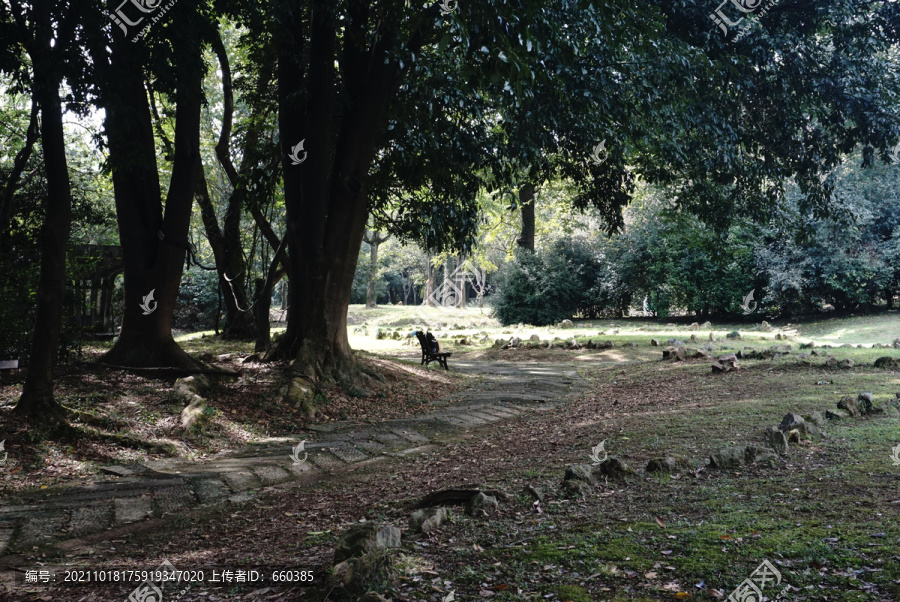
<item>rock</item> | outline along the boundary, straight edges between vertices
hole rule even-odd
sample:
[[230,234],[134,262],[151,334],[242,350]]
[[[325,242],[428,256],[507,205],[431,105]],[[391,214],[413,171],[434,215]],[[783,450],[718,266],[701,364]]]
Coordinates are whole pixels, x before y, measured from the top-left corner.
[[900,338],[895,338],[892,343],[893,348],[898,349],[900,349]]
[[649,461],[645,469],[647,473],[670,473],[675,471],[678,469],[680,462],[675,457],[665,457],[661,458],[656,458]]
[[623,461],[615,457],[610,457],[598,465],[592,467],[594,477],[600,475],[611,478],[623,478],[634,473]]
[[539,336],[540,335],[534,334],[532,335],[531,335],[529,340],[533,342],[540,342],[541,340]]
[[526,485],[523,490],[523,493],[532,497],[535,501],[544,502],[545,496],[541,490],[531,485]]
[[567,467],[564,477],[564,481],[575,480],[582,481],[587,483],[594,484],[595,480],[593,473],[594,466],[587,464],[580,464],[578,465],[571,465]]
[[826,419],[831,420],[839,420],[847,417],[847,414],[841,411],[836,411],[826,410],[825,415]]
[[684,348],[679,346],[680,347],[668,347],[663,350],[663,360],[667,360],[682,361],[686,359],[686,353]]
[[835,367],[837,367],[839,363],[837,359],[833,357],[829,357],[825,362],[825,366],[830,368]]
[[851,417],[855,417],[859,415],[859,407],[856,401],[852,396],[847,395],[843,397],[837,404],[837,408],[843,410]]
[[587,349],[596,349],[597,345],[593,341],[592,339],[589,339],[585,345],[586,350]]
[[416,533],[421,533],[426,534],[440,526],[447,519],[447,510],[441,506],[434,508],[427,508],[418,510],[413,513],[410,518],[409,523],[410,530]]
[[564,329],[569,329],[574,328],[574,323],[570,320],[566,319],[561,321],[558,325],[559,328]]
[[848,358],[840,361],[840,368],[844,369],[853,368],[855,364],[855,363],[852,359]]
[[660,345],[660,343],[658,339],[653,338],[650,342],[650,345],[655,347]]
[[813,411],[810,415],[806,417],[807,422],[811,423],[816,426],[820,428],[824,428],[827,424],[826,420],[823,416],[819,411]]
[[740,332],[736,331],[732,331],[726,335],[726,338],[730,339],[734,339],[736,340],[741,338]]
[[814,343],[810,342],[808,343],[801,343],[800,345],[800,349],[811,349],[815,347]]
[[863,392],[858,395],[857,400],[857,405],[860,415],[867,415],[884,412],[880,408],[876,409],[874,405],[874,395],[870,392]]
[[581,346],[576,339],[572,338],[567,344],[568,349],[574,349],[576,350],[581,348]]
[[467,338],[463,337],[456,341],[457,346],[464,346],[469,344]]
[[799,430],[801,434],[806,434],[807,426],[804,419],[800,415],[792,413],[787,413],[778,427],[782,432],[787,433],[793,430]]
[[788,430],[787,435],[788,441],[789,443],[798,444],[800,443],[801,433],[799,429],[793,429],[789,431]]
[[357,602],[391,602],[391,600],[386,598],[375,592],[370,592],[366,593],[357,600]]
[[692,357],[695,359],[710,359],[711,356],[705,350],[699,349],[695,351]]
[[789,449],[788,441],[783,431],[779,427],[771,426],[766,429],[764,436],[767,445],[775,449],[778,454],[786,454]]
[[708,330],[712,329],[713,326],[711,322],[710,321],[706,321],[701,325],[701,329]]
[[583,481],[577,480],[566,480],[561,484],[559,492],[560,496],[568,498],[585,498],[592,493],[593,489],[591,485]]
[[696,322],[694,322],[689,326],[689,330],[694,331],[696,331],[700,329],[700,324]]
[[766,321],[762,321],[758,329],[762,332],[770,332],[773,330],[770,324]]
[[611,341],[606,341],[602,342],[598,342],[597,345],[597,349],[611,349],[614,347],[614,343]]
[[471,516],[475,516],[481,513],[488,515],[488,510],[497,511],[499,506],[496,497],[490,496],[480,491],[478,494],[471,498],[467,507],[467,513]]
[[674,339],[669,339],[667,342],[667,346],[677,347],[682,346],[684,346],[684,342],[680,340],[676,339],[672,338]]
[[724,449],[711,455],[710,460],[710,467],[720,469],[739,468],[744,462],[744,447],[738,446],[724,448]]
[[691,334],[690,338],[691,342],[696,343],[698,342],[698,340],[695,334]]
[[897,361],[893,358],[889,356],[883,356],[885,357],[880,357],[875,360],[874,365],[875,368],[890,369],[894,369],[898,367]]
[[334,561],[335,565],[348,559],[380,551],[386,551],[400,546],[401,540],[401,530],[393,525],[383,525],[373,521],[351,525],[340,537],[334,555]]
[[393,583],[396,579],[392,555],[384,550],[378,550],[361,556],[351,558],[336,564],[333,569],[334,579],[343,586],[347,592],[354,595],[368,590],[373,586],[382,586]]
[[770,450],[751,445],[746,446],[732,446],[715,453],[710,458],[710,468],[727,469],[738,468],[744,464],[758,463],[772,460],[776,455]]

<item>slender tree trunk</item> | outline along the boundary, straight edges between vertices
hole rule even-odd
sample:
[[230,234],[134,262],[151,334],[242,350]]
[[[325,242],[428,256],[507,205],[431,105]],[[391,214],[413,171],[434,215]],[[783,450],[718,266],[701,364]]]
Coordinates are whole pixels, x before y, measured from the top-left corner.
[[519,205],[521,210],[522,222],[521,234],[517,241],[518,245],[533,252],[535,248],[535,209],[534,205],[535,187],[533,184],[525,184],[519,191]]
[[200,208],[205,231],[212,250],[222,290],[226,317],[223,333],[223,339],[250,340],[256,336],[255,318],[249,308],[250,303],[246,292],[245,281],[246,270],[240,233],[240,218],[243,204],[244,188],[234,189],[229,196],[223,228],[219,227],[214,205],[210,198],[202,162],[198,154],[196,162],[197,175],[195,197]]
[[37,98],[33,94],[31,105],[30,119],[23,146],[16,155],[10,172],[3,187],[0,197],[0,246],[13,214],[13,203],[19,180],[32,154],[33,147],[39,136],[37,117],[39,112]]
[[[66,283],[66,248],[69,238],[71,223],[71,192],[67,164],[62,116],[62,107],[59,97],[60,78],[55,74],[55,67],[47,56],[34,56],[34,93],[41,107],[41,139],[47,182],[47,196],[46,211],[41,237],[41,264],[37,302],[35,327],[23,391],[15,408],[16,413],[27,416],[35,422],[57,423],[64,420],[66,411],[53,397],[53,370],[56,360],[62,323],[63,299]],[[46,49],[49,55],[49,43]]]
[[370,244],[370,262],[367,286],[366,308],[374,308],[377,306],[376,301],[376,289],[375,285],[376,281],[377,270],[378,248],[381,245],[377,238]]
[[376,297],[376,283],[378,254],[379,246],[389,238],[389,235],[381,236],[376,230],[372,230],[364,235],[364,241],[370,244],[370,259],[369,272],[367,282],[367,291],[366,308],[374,308],[377,306]]
[[[106,112],[105,127],[108,139],[120,239],[123,253],[125,290],[125,306],[121,333],[113,347],[102,359],[105,363],[128,366],[171,366],[194,371],[200,366],[179,347],[172,337],[172,321],[184,263],[193,198],[199,143],[201,67],[200,44],[184,45],[174,41],[179,59],[176,100],[176,120],[173,169],[164,214],[158,177],[155,143],[149,106],[142,79],[143,69],[134,45],[123,39],[112,43],[113,50],[101,98]],[[104,49],[98,60],[106,60]]]
[[426,263],[426,277],[425,288],[423,296],[423,304],[430,306],[434,305],[432,296],[434,291],[434,269],[431,260],[431,256],[428,255]]

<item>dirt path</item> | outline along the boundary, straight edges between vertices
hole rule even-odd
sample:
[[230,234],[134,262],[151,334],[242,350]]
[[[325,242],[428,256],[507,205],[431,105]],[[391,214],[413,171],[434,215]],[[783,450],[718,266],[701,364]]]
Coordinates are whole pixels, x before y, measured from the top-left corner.
[[[200,464],[167,460],[126,467],[111,467],[119,476],[87,486],[53,488],[0,500],[0,567],[8,587],[14,573],[7,569],[28,565],[25,554],[51,547],[76,548],[79,541],[99,541],[133,531],[136,526],[143,531],[176,512],[180,517],[192,509],[249,502],[263,487],[300,481],[314,483],[396,457],[402,457],[428,450],[454,440],[470,430],[532,412],[548,411],[580,395],[586,386],[570,363],[526,363],[461,360],[453,362],[452,369],[481,376],[481,382],[471,389],[433,402],[433,411],[401,419],[375,423],[331,423],[313,428],[314,433],[267,440],[250,446],[233,455]],[[306,461],[296,463],[291,456],[292,447],[305,438]]]

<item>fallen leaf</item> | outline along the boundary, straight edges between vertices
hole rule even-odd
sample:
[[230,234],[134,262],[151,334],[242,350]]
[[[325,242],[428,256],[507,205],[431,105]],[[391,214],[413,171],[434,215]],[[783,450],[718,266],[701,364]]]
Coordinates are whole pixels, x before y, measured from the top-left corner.
[[644,575],[644,577],[647,579],[653,579],[657,577],[657,573],[655,572],[649,572]]
[[733,539],[731,535],[725,534],[720,537],[720,539],[725,540],[729,540]]
[[666,525],[663,519],[662,518],[657,516],[656,519],[657,524],[662,528],[666,528]]
[[678,599],[686,599],[691,597],[690,593],[684,592],[679,592],[675,594],[675,598]]

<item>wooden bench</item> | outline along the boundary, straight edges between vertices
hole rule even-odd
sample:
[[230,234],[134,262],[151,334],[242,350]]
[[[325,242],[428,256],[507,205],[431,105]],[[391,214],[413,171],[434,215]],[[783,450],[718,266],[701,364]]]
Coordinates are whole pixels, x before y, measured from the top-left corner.
[[433,361],[437,361],[443,368],[448,369],[447,359],[453,352],[439,352],[440,346],[432,333],[425,334],[420,331],[416,331],[416,336],[421,346],[422,354],[421,364],[429,365]]
[[18,369],[19,365],[19,360],[0,360],[0,376],[2,376],[3,371],[9,371],[13,370]]

